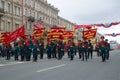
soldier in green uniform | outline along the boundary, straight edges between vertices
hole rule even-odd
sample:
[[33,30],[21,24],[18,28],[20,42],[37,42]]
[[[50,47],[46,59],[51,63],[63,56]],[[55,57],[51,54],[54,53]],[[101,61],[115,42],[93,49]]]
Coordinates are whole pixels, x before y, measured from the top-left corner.
[[39,49],[37,44],[34,44],[32,47],[33,57],[33,61],[36,62],[37,61],[38,49]]
[[44,41],[41,39],[39,46],[40,52],[40,59],[43,59],[44,51]]
[[75,51],[74,46],[70,46],[69,49],[70,56],[70,60],[73,60],[74,58],[74,54],[75,56],[74,51]]
[[82,46],[83,51],[82,52],[82,61],[84,61],[84,57],[85,58],[87,62],[88,56],[88,44],[87,40],[83,37]]
[[107,48],[106,55],[106,60],[109,60],[109,57],[110,45],[108,42],[108,39],[105,39],[106,45],[106,50]]
[[61,60],[64,54],[64,45],[62,41],[59,41],[58,46],[58,60]]
[[26,40],[26,61],[30,61],[31,57],[32,48],[33,44],[32,41],[31,36],[27,39]]
[[107,51],[106,47],[106,43],[104,39],[104,35],[103,37],[102,35],[101,40],[99,43],[99,46],[100,54],[102,58],[102,62],[105,62],[106,60],[106,49]]
[[51,42],[48,42],[46,49],[47,54],[47,58],[50,59],[51,59],[51,53],[52,51]]
[[18,59],[19,53],[19,48],[18,43],[16,43],[15,48],[14,54],[15,58],[15,62],[16,61],[20,60]]
[[83,47],[82,49],[82,41],[80,39],[78,42],[78,49],[79,55],[79,59],[81,59]]
[[89,41],[88,39],[88,60],[90,56],[91,58],[92,60],[93,54],[93,46],[90,39]]
[[57,51],[56,48],[57,50],[57,45],[56,41],[52,41],[52,45],[51,43],[52,47],[52,56],[53,58],[57,58],[56,55]]

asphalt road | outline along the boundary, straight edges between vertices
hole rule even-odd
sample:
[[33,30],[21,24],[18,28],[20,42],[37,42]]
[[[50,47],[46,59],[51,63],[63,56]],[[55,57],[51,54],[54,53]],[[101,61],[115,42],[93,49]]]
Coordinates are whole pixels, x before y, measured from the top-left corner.
[[120,50],[110,51],[110,60],[109,60],[105,62],[101,62],[101,58],[94,55],[94,57],[93,59],[89,59],[86,63],[86,61],[82,61],[76,56],[73,61],[69,61],[71,60],[65,56],[64,56],[62,60],[58,60],[54,59],[49,60],[45,57],[43,60],[39,60],[36,62],[31,62],[33,61],[27,62],[16,62],[13,60],[8,61],[1,59],[0,60],[0,80],[120,80]]

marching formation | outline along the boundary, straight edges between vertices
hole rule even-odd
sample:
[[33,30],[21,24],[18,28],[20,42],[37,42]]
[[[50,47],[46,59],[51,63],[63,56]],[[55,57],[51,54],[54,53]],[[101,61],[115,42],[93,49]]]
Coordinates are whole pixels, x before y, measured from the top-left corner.
[[[83,40],[78,40],[78,42],[76,45],[73,40],[73,39],[68,40],[68,42],[64,42],[60,40],[56,40],[50,41],[47,42],[47,45],[44,45],[44,39],[40,39],[39,41],[36,37],[33,37],[29,36],[26,40],[24,37],[20,37],[20,39],[14,42],[14,47],[13,47],[9,44],[10,45],[6,45],[4,44],[0,45],[0,57],[5,57],[6,60],[10,60],[11,56],[14,56],[15,61],[19,61],[17,60],[24,61],[30,61],[33,57],[33,61],[35,62],[39,59],[37,58],[43,59],[45,54],[47,54],[47,57],[48,59],[55,58],[59,60],[61,60],[63,56],[64,56],[66,52],[68,56],[69,59],[70,57],[70,60],[74,60],[74,56],[78,53],[79,57],[82,61],[87,61],[90,57],[92,60],[93,56],[93,53],[94,49],[92,44],[91,41],[92,40],[86,40],[84,37]],[[100,41],[97,43],[96,42],[95,50],[97,54],[97,56],[101,56],[102,60],[102,62],[104,62],[109,59],[110,44],[109,44],[107,39],[104,40],[104,37],[102,36]]]

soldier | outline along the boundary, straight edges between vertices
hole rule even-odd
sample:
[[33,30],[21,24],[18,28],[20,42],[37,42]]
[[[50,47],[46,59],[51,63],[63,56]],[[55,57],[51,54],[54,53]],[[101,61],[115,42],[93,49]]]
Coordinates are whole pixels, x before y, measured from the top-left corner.
[[64,45],[62,41],[59,41],[58,46],[58,60],[62,59],[62,58],[64,54]]
[[6,58],[7,56],[6,60],[10,60],[10,43],[6,45],[6,50],[5,48],[6,52]]
[[89,41],[88,39],[88,60],[90,55],[91,55],[91,59],[92,59],[93,53],[93,46],[90,39]]
[[109,60],[109,57],[110,45],[108,42],[108,39],[105,39],[106,45],[106,50],[107,48],[106,55],[106,60]]
[[97,42],[95,46],[95,51],[96,51],[98,58],[100,56],[99,47],[99,43]]
[[82,52],[82,61],[84,61],[84,56],[87,62],[88,56],[88,43],[84,37],[83,36],[82,47],[83,51]]
[[74,58],[75,53],[74,55],[75,51],[73,44],[72,43],[72,42],[68,45],[70,45],[68,49],[69,51],[70,60],[73,60]]
[[47,56],[48,59],[51,59],[51,50],[52,52],[51,42],[49,41],[46,48]]
[[22,36],[20,39],[20,42],[19,51],[20,49],[19,53],[20,51],[21,61],[24,61],[25,57],[25,51],[24,40]]
[[52,45],[51,43],[52,47],[52,57],[54,58],[58,58],[56,56],[57,50],[56,52],[57,46],[57,45],[56,41],[52,41]]
[[18,59],[19,53],[19,48],[18,43],[16,43],[15,48],[14,54],[15,58],[15,62],[16,61],[20,60]]
[[79,55],[79,59],[81,59],[83,49],[82,48],[82,41],[80,39],[78,42],[78,49]]
[[102,36],[101,39],[100,43],[99,41],[99,46],[100,54],[102,58],[102,62],[105,62],[106,61],[105,57],[106,59],[106,42],[104,40],[104,36]]
[[32,48],[32,44],[33,46],[31,37],[30,35],[28,39],[26,39],[26,61],[30,61],[31,57]]
[[44,51],[44,42],[45,41],[41,40],[39,45],[40,53],[40,59],[43,59]]
[[70,44],[70,40],[68,40],[67,51],[68,51],[67,56],[68,54],[68,58],[70,58],[70,54],[69,50]]
[[33,54],[33,61],[36,62],[37,61],[38,49],[39,49],[37,44],[34,44],[32,48]]

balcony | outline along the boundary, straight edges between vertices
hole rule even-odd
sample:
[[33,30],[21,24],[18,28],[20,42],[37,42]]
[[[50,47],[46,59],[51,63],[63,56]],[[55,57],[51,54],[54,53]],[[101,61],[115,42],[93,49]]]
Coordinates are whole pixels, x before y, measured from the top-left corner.
[[35,18],[31,16],[29,16],[28,19],[28,21],[33,22],[35,21]]
[[2,8],[0,8],[0,17],[2,17],[5,13],[4,9]]

